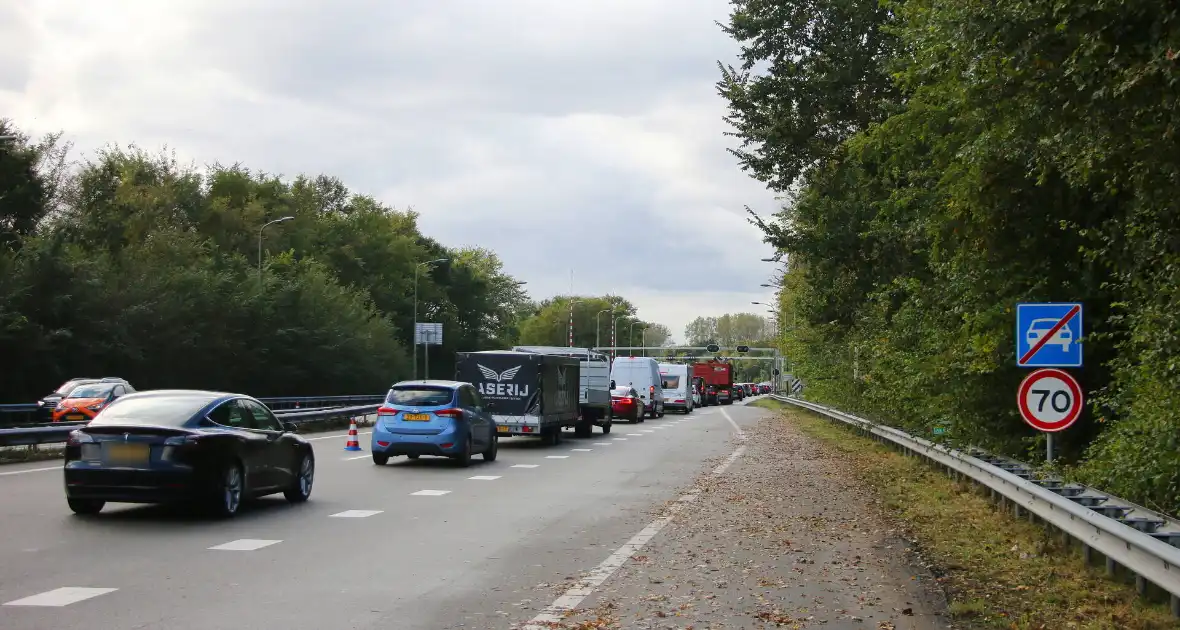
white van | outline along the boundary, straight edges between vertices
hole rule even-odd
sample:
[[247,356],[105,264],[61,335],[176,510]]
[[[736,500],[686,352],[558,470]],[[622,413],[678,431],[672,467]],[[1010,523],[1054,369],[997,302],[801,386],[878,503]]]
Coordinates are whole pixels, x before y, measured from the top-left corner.
[[665,408],[678,410],[686,414],[691,412],[694,407],[694,401],[691,389],[691,374],[688,366],[683,364],[670,364],[660,363],[658,366],[661,377],[661,383],[665,398]]
[[663,417],[665,408],[665,400],[659,366],[656,360],[649,357],[616,357],[612,365],[611,372],[612,387],[617,386],[630,386],[636,389],[644,403],[644,411],[650,417]]

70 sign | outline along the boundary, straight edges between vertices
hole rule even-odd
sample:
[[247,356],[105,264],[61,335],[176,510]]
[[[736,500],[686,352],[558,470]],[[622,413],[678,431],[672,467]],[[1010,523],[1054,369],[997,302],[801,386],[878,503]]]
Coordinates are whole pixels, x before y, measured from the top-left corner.
[[1072,425],[1080,415],[1084,402],[1082,389],[1074,377],[1061,370],[1048,368],[1034,371],[1023,380],[1018,390],[1017,401],[1022,416],[1026,423],[1039,430],[1052,433],[1061,431]]

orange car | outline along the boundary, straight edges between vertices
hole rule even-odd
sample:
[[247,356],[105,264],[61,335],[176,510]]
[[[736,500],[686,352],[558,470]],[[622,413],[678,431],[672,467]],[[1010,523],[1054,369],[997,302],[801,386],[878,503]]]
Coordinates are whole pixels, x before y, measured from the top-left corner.
[[119,397],[133,391],[127,384],[115,382],[97,382],[77,386],[64,398],[57,405],[53,413],[53,422],[89,421],[103,408]]

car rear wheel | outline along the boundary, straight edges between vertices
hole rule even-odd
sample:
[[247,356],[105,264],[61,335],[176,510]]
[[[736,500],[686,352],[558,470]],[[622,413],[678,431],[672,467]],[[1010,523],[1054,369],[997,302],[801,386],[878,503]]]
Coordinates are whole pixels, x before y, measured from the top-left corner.
[[105,505],[105,501],[93,499],[87,499],[67,498],[67,502],[71,510],[75,513],[81,515],[91,515],[99,513]]
[[491,442],[489,446],[482,454],[483,460],[489,462],[495,461],[498,454],[498,435],[493,433],[491,437]]
[[244,485],[244,478],[242,466],[236,462],[230,462],[224,466],[219,476],[215,494],[211,503],[212,510],[215,516],[226,518],[236,515],[239,510],[243,495]]
[[464,447],[461,452],[456,456],[455,460],[458,466],[465,468],[471,466],[473,444],[470,436],[468,436],[465,443]]
[[372,459],[375,465],[382,466],[386,465],[390,459],[390,455],[373,452],[372,455]]
[[284,495],[287,500],[292,503],[299,503],[307,501],[309,499],[314,481],[315,466],[314,457],[309,452],[302,455],[296,468],[296,476],[291,487],[284,491]]
[[613,422],[613,419],[608,421],[601,426],[603,435],[610,433]]

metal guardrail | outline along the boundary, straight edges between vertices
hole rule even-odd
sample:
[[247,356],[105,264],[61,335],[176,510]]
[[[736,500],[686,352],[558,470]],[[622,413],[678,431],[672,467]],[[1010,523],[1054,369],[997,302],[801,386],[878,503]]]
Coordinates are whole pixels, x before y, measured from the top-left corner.
[[[265,404],[274,411],[294,409],[316,408],[320,409],[338,407],[347,405],[378,404],[384,400],[384,394],[369,395],[310,396],[296,397],[265,397],[256,399]],[[0,427],[12,428],[38,426],[38,422],[44,422],[36,416],[43,413],[37,403],[26,403],[24,404],[0,404]]]
[[[46,426],[0,429],[0,446],[22,446],[42,444],[51,444],[65,442],[70,432],[87,424],[86,422],[73,422],[69,423],[56,423]],[[300,409],[274,410],[275,415],[282,421],[298,424],[309,422],[374,414],[380,405],[375,404],[334,407],[308,410]]]
[[1180,615],[1180,521],[1101,491],[1079,484],[1065,484],[1062,480],[1050,477],[1036,478],[1033,467],[1019,461],[988,454],[978,449],[960,450],[946,447],[835,409],[795,398],[772,394],[775,400],[809,410],[851,426],[911,453],[931,460],[953,474],[968,478],[991,490],[992,494],[1012,503],[1015,514],[1027,513],[1031,521],[1034,516],[1080,542],[1088,562],[1094,549],[1106,557],[1106,572],[1113,575],[1119,565],[1134,574],[1137,590],[1144,595],[1148,581],[1169,594],[1172,615]]

